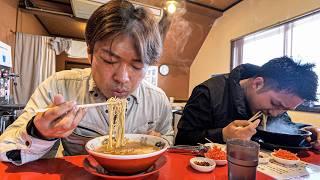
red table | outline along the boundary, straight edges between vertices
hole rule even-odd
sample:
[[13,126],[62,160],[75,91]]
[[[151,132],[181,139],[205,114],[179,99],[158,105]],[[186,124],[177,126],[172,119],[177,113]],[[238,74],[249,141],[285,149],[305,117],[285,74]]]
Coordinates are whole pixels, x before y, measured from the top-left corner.
[[[63,158],[48,159],[44,160],[40,160],[33,162],[20,166],[16,166],[9,163],[0,162],[0,180],[45,180],[64,179],[77,180],[100,179],[100,178],[90,174],[83,167],[83,161],[86,156],[82,155],[83,156],[67,156]],[[160,170],[158,174],[155,175],[158,177],[152,176],[152,179],[165,180],[177,179],[182,180],[200,180],[227,179],[227,166],[217,167],[210,173],[200,173],[193,169],[189,165],[189,161],[192,156],[173,153],[166,153],[167,163]],[[308,162],[318,165],[320,165],[320,155],[310,151],[304,151],[299,154],[302,160]],[[257,174],[257,179],[272,179],[269,177],[259,172]]]

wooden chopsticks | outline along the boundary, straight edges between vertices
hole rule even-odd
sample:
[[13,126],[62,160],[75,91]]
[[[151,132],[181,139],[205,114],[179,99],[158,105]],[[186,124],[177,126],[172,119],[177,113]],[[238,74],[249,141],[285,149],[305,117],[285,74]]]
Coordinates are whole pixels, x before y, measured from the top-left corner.
[[248,121],[248,122],[252,122],[259,118],[263,113],[260,111],[259,111],[251,117]]
[[[104,103],[99,103],[87,104],[77,105],[78,108],[87,108],[100,106],[104,106],[110,104],[106,102],[102,102]],[[45,112],[50,109],[52,108],[45,108],[43,109],[38,109],[37,108],[36,113]]]

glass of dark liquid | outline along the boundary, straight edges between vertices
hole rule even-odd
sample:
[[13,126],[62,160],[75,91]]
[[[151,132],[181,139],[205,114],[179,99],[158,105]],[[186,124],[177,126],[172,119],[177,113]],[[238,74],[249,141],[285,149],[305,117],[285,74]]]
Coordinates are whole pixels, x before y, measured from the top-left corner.
[[228,179],[231,180],[239,180],[237,179],[246,180],[252,180],[256,179],[256,173],[258,162],[258,157],[260,148],[259,144],[253,141],[249,140],[233,139],[231,139],[227,141],[227,149],[228,171]]

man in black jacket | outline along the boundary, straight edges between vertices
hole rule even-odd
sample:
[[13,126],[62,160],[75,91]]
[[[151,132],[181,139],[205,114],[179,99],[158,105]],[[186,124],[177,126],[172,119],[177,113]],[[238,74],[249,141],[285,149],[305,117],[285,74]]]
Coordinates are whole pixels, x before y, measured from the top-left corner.
[[218,75],[213,77],[194,88],[191,96],[186,105],[181,118],[178,124],[178,131],[175,142],[177,144],[187,144],[194,145],[198,143],[206,143],[205,138],[208,138],[215,142],[224,143],[227,139],[232,138],[250,139],[256,132],[256,128],[259,124],[260,120],[251,123],[247,121],[254,113],[260,111],[269,116],[277,116],[295,108],[305,100],[316,101],[317,83],[317,75],[312,70],[314,64],[300,64],[287,57],[274,58],[261,67],[249,64],[241,65],[232,70],[230,74]]

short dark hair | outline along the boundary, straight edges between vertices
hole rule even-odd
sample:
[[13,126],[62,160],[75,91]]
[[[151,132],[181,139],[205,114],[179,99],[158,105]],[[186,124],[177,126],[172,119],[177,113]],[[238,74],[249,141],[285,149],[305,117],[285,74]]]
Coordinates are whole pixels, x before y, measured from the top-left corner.
[[120,35],[128,35],[134,39],[136,48],[139,53],[140,57],[144,63],[150,65],[155,64],[160,57],[162,51],[163,41],[162,43],[163,38],[161,33],[165,32],[159,25],[157,21],[154,16],[142,7],[134,7],[133,4],[126,0],[112,0],[107,3],[101,6],[92,14],[87,23],[85,31],[85,38],[89,51],[89,53],[93,54],[94,48],[95,43],[100,40],[107,38],[113,39]]
[[284,57],[275,58],[262,65],[260,69],[256,75],[265,79],[265,86],[278,91],[285,91],[296,95],[304,100],[317,101],[316,95],[317,91],[318,83],[318,78],[315,72],[312,69],[316,66],[310,63],[302,64],[301,65],[300,61],[296,62],[292,59],[286,56],[282,56]]

